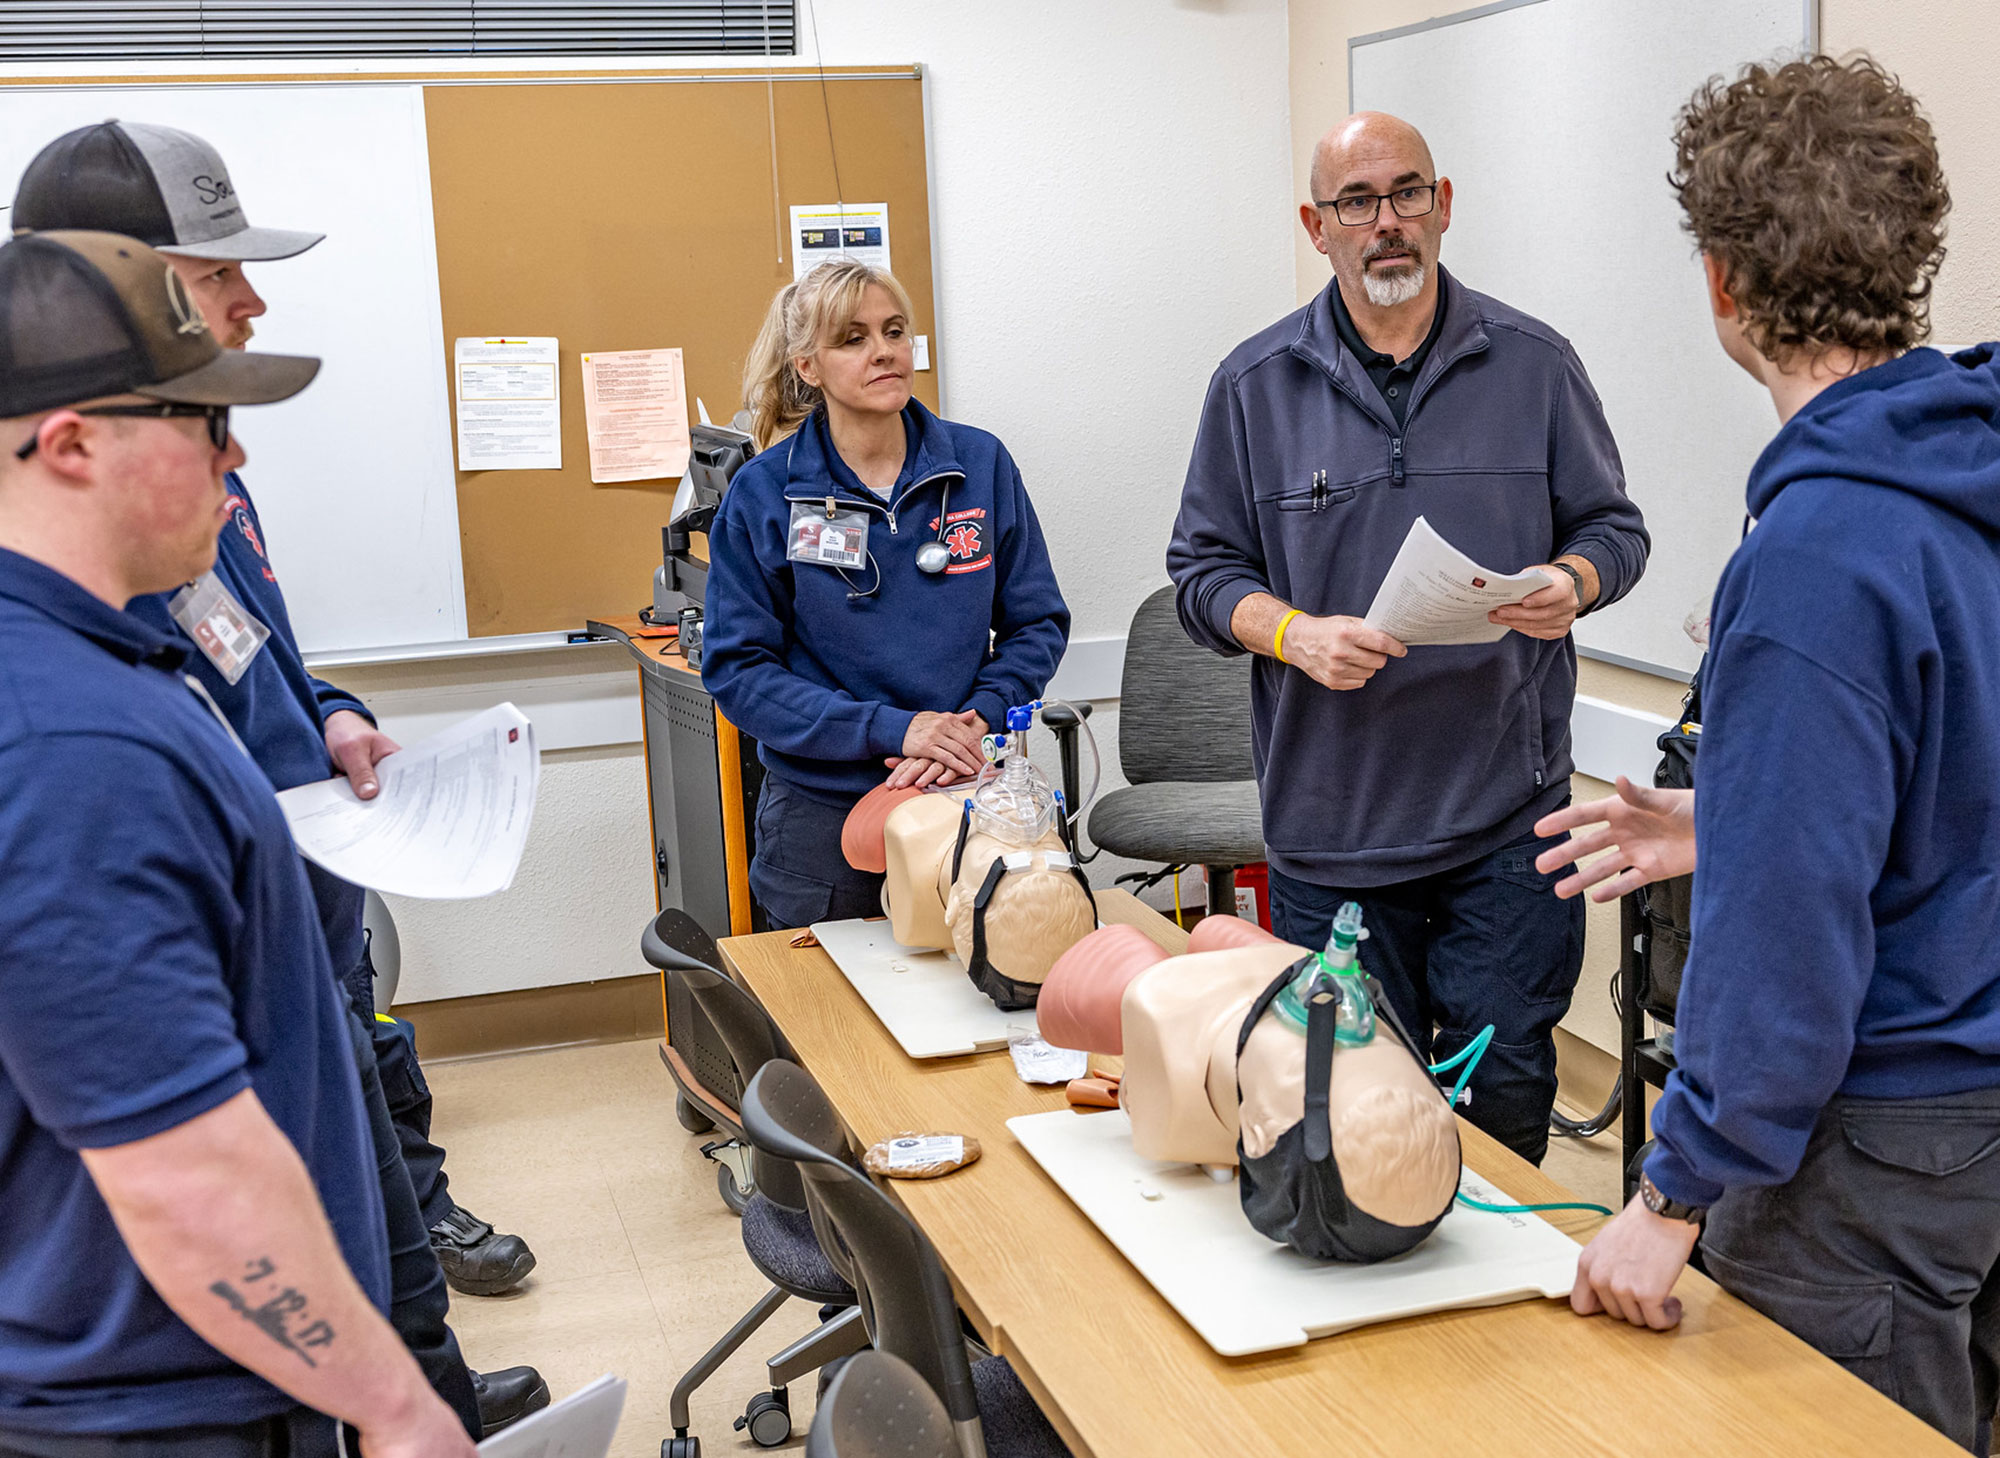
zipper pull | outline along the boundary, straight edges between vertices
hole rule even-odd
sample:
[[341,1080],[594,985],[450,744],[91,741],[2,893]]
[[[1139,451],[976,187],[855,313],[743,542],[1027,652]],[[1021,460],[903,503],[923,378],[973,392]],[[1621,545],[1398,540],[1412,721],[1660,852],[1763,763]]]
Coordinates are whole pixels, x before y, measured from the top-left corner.
[[1405,484],[1404,457],[1404,442],[1402,436],[1392,438],[1392,485],[1401,489]]
[[891,535],[897,535],[897,518],[895,512],[892,510],[887,513],[887,523]]

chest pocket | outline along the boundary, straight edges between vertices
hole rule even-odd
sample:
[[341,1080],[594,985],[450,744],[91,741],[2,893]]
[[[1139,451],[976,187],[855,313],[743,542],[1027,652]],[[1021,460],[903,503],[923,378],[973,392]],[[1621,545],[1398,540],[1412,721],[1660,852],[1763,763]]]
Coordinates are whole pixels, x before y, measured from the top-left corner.
[[1324,486],[1278,498],[1273,503],[1278,511],[1317,514],[1351,501],[1360,489],[1352,485],[1333,487]]

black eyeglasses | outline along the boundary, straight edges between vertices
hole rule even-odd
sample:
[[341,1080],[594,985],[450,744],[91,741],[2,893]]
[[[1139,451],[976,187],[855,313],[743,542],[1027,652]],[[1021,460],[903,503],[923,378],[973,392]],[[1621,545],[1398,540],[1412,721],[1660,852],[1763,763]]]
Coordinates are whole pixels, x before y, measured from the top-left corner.
[[1332,200],[1314,200],[1316,208],[1334,208],[1338,221],[1344,226],[1361,226],[1373,224],[1378,218],[1382,201],[1388,200],[1398,218],[1412,219],[1428,215],[1434,208],[1437,183],[1403,187],[1387,194],[1351,194]]
[[[112,405],[77,409],[74,413],[84,416],[150,418],[204,418],[207,422],[207,434],[212,445],[219,451],[227,448],[230,434],[229,425],[230,405],[201,405],[163,402],[149,405]],[[26,460],[38,450],[38,433],[14,451],[17,459]]]

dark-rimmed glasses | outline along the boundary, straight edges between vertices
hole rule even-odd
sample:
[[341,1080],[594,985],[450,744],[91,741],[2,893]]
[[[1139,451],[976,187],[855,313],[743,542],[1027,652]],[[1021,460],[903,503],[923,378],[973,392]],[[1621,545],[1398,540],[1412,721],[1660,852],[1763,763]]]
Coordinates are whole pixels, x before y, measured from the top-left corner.
[[[200,405],[169,402],[146,405],[112,405],[77,409],[74,413],[84,416],[150,418],[202,418],[206,420],[208,438],[217,451],[225,450],[229,442],[229,423],[230,405]],[[26,460],[38,450],[38,432],[14,452],[17,459]]]
[[1341,225],[1353,227],[1371,225],[1378,219],[1382,201],[1388,200],[1398,218],[1412,219],[1428,215],[1435,206],[1437,183],[1400,187],[1388,194],[1349,194],[1333,200],[1314,200],[1316,208],[1333,208]]

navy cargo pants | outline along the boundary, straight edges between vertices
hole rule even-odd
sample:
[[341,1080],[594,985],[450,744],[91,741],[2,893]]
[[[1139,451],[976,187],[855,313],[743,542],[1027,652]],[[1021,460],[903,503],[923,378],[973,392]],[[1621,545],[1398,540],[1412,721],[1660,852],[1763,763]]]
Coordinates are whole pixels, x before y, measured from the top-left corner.
[[1394,885],[1360,888],[1322,887],[1270,870],[1273,931],[1284,940],[1315,950],[1325,947],[1337,909],[1343,901],[1359,901],[1368,935],[1359,948],[1362,967],[1378,980],[1425,1062],[1440,1062],[1466,1047],[1488,1023],[1495,1028],[1493,1040],[1473,1072],[1463,1112],[1469,1121],[1536,1165],[1545,1155],[1557,1081],[1553,1029],[1569,1008],[1582,965],[1585,912],[1581,899],[1559,900],[1552,891],[1558,876],[1545,876],[1533,866],[1536,855],[1562,838],[1543,840],[1530,834],[1467,865]]

